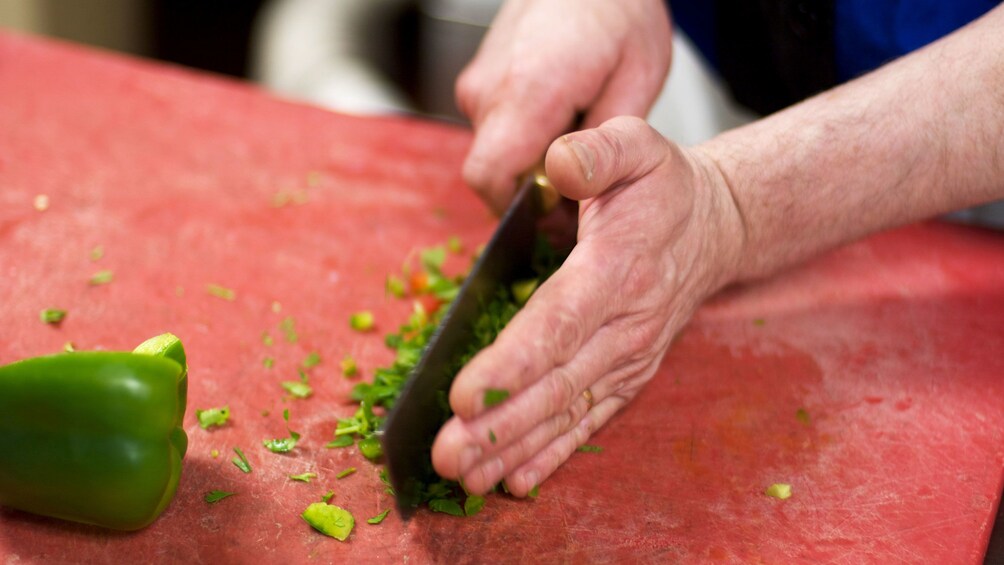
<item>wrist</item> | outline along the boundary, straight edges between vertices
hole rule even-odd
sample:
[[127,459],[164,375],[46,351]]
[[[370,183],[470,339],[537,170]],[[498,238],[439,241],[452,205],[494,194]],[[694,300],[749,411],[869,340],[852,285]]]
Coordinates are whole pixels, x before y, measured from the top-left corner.
[[702,249],[700,263],[704,269],[701,277],[708,296],[743,278],[743,258],[747,253],[748,231],[742,211],[735,196],[734,189],[721,163],[713,155],[699,147],[686,149],[693,164],[696,179],[695,194],[695,221],[701,234]]

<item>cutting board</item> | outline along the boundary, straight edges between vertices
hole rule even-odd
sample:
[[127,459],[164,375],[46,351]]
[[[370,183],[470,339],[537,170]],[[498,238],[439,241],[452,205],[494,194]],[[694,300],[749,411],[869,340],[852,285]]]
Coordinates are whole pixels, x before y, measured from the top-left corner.
[[[496,220],[460,181],[459,168],[471,135],[462,129],[415,119],[349,117],[280,100],[245,84],[29,37],[0,36],[0,363],[61,350],[70,341],[79,349],[127,349],[164,330],[180,335],[190,354],[190,409],[185,426],[191,440],[177,497],[157,523],[130,535],[0,509],[0,559],[3,563],[106,562],[263,562],[374,563],[559,562],[974,563],[982,560],[1004,476],[1004,235],[940,223],[909,226],[852,244],[760,283],[727,290],[704,306],[676,341],[648,388],[591,440],[602,453],[577,453],[529,501],[491,495],[483,512],[468,519],[422,511],[406,524],[393,512],[380,526],[363,521],[392,506],[374,466],[353,449],[326,449],[338,420],[354,412],[338,362],[348,353],[356,358],[364,380],[392,359],[381,338],[405,320],[411,304],[385,295],[384,282],[414,250],[459,236],[467,252],[451,258],[450,268],[463,269],[476,246],[486,241]],[[319,535],[298,517],[304,508],[327,492],[358,521],[346,543]],[[288,399],[279,383],[297,379],[297,368],[312,351],[322,358],[309,372],[313,397]],[[289,427],[304,435],[293,454],[273,455],[260,442],[287,435],[281,412],[289,409]],[[232,421],[219,429],[200,430],[193,410],[229,404]],[[364,308],[375,313],[377,332],[350,330],[348,316]],[[40,309],[60,307],[69,313],[58,327],[39,322]],[[254,470],[245,475],[231,463],[234,446],[243,448]],[[764,496],[773,482],[793,485],[789,500]],[[217,488],[238,494],[210,506],[202,495]],[[115,274],[110,285],[88,285],[89,277],[105,268]],[[210,283],[234,290],[232,301],[206,291]],[[310,471],[319,476],[310,483],[292,482],[287,475]],[[287,318],[296,330],[296,342],[285,339]],[[337,480],[348,466],[358,472]]]

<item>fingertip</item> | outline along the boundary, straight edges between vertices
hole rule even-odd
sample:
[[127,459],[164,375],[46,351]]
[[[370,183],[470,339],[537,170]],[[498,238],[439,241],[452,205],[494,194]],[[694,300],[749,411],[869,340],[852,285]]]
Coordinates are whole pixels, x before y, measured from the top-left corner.
[[449,479],[458,479],[464,470],[464,464],[470,465],[474,463],[462,461],[462,457],[465,453],[465,449],[471,446],[466,442],[464,433],[455,418],[451,418],[440,430],[433,444],[431,452],[432,463],[435,470],[440,476]]
[[557,139],[549,148],[545,157],[545,166],[548,177],[559,191],[565,196],[574,200],[582,200],[596,196],[603,189],[596,180],[595,172],[597,163],[596,152],[589,140],[587,135],[578,135],[568,134]]

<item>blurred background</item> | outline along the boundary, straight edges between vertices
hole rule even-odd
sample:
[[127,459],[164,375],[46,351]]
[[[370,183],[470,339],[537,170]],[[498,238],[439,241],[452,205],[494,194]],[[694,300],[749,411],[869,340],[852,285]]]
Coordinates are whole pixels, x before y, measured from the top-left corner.
[[[463,123],[454,103],[453,84],[458,73],[474,53],[502,0],[0,0],[0,28],[54,37],[257,82],[281,96],[338,111],[360,114],[406,113]],[[675,34],[673,71],[647,121],[664,135],[684,145],[698,144],[724,130],[749,122],[754,116],[735,105],[680,31]],[[1004,228],[1004,201],[950,215],[950,219]]]
[[[255,81],[279,95],[339,111],[355,113],[413,113],[444,120],[463,121],[454,104],[453,83],[462,66],[471,58],[502,0],[0,0],[0,27],[72,41]],[[751,118],[733,106],[684,38],[678,32],[672,77],[648,120],[665,135],[685,144],[695,144]]]

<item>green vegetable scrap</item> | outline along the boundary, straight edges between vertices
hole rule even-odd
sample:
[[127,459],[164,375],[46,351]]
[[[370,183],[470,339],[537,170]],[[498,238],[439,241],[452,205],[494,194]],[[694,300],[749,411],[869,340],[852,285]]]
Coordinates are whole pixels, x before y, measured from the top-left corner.
[[488,434],[489,440],[492,445],[495,445],[497,442],[497,438],[493,430],[489,429]]
[[305,472],[305,473],[293,475],[289,475],[289,478],[294,481],[309,483],[312,479],[317,477],[317,474],[312,472]]
[[461,240],[459,236],[451,236],[447,242],[447,247],[450,252],[454,254],[460,254],[463,250],[463,245]]
[[336,439],[330,442],[325,445],[326,448],[337,448],[348,447],[354,445],[354,438],[350,435],[344,435],[342,436],[336,437]]
[[349,322],[351,328],[357,331],[364,332],[372,330],[375,324],[373,313],[369,311],[360,311],[351,315]]
[[389,514],[391,510],[388,509],[371,518],[367,519],[368,524],[376,525],[381,523]]
[[267,347],[274,345],[274,340],[270,334],[266,331],[263,331],[261,337],[263,345]]
[[216,284],[211,283],[206,286],[207,293],[213,296],[229,301],[234,301],[236,297],[235,290]]
[[262,363],[264,368],[268,369],[272,369],[274,366],[275,362],[274,358],[270,357],[265,357]]
[[330,501],[334,496],[335,495],[334,491],[328,491],[322,496],[321,500],[326,503]]
[[175,335],[165,334],[144,342],[130,353],[101,351],[64,353],[27,359],[0,368],[0,504],[9,508],[121,530],[137,530],[150,524],[163,512],[175,495],[188,442],[183,426],[187,394],[187,368],[184,347]]
[[317,502],[309,505],[301,516],[305,521],[318,531],[333,538],[343,541],[348,538],[354,526],[354,519],[351,513],[337,506],[322,502]]
[[477,514],[481,511],[485,503],[485,499],[483,496],[475,495],[468,495],[465,501],[464,508],[465,515],[470,516]]
[[230,417],[230,410],[228,405],[223,407],[213,408],[202,410],[197,409],[196,414],[199,424],[202,429],[207,429],[213,426],[222,426],[227,423]]
[[358,447],[361,453],[368,459],[372,461],[378,460],[383,455],[382,446],[379,440],[376,436],[371,436],[360,440],[358,443]]
[[395,275],[389,275],[386,280],[385,285],[385,289],[387,293],[398,298],[403,298],[406,293],[406,284],[403,278]]
[[803,408],[799,408],[796,412],[795,416],[796,416],[797,421],[804,425],[810,425],[811,421],[808,411]]
[[103,246],[99,245],[93,248],[90,252],[89,257],[92,262],[95,262],[101,259],[104,255],[104,251]]
[[341,479],[349,476],[353,474],[357,471],[355,467],[349,467],[336,475],[336,479]]
[[358,367],[354,358],[350,355],[346,355],[341,362],[341,367],[343,376],[350,378],[358,375]]
[[294,449],[301,436],[298,432],[290,431],[290,436],[285,438],[272,439],[268,440],[263,440],[263,446],[273,453],[286,453]]
[[539,279],[534,278],[516,282],[512,284],[511,290],[515,301],[521,306],[526,304],[533,293],[539,285]]
[[598,453],[602,452],[604,448],[600,446],[594,445],[585,444],[580,446],[575,449],[580,452],[594,453]]
[[301,365],[304,370],[312,368],[320,364],[321,360],[319,353],[315,352],[310,352],[307,356],[303,361]]
[[72,352],[76,351],[76,347],[73,342],[69,342],[64,343],[63,350],[65,352]]
[[279,326],[284,335],[285,340],[289,343],[298,343],[298,334],[295,328],[295,320],[291,317],[286,317],[280,322]]
[[465,515],[464,511],[456,500],[452,498],[440,498],[431,500],[428,503],[430,509],[434,511],[449,514],[455,516],[463,516]]
[[484,406],[487,408],[493,407],[503,402],[509,398],[510,394],[508,390],[500,389],[490,389],[485,390],[483,400]]
[[93,286],[103,285],[112,282],[114,275],[113,271],[109,270],[101,270],[92,275],[89,280],[89,284]]
[[214,490],[205,494],[204,499],[206,503],[213,504],[236,494],[235,492],[231,492],[219,490]]
[[[273,453],[286,453],[294,449],[302,435],[292,430],[287,426],[287,431],[290,437],[267,440],[263,440],[264,447]],[[283,418],[287,423],[289,419],[289,409],[283,411]]]
[[251,473],[252,469],[246,457],[240,447],[234,447],[233,451],[238,455],[232,459],[232,463],[239,469],[246,474]]
[[530,498],[537,498],[539,495],[539,485],[535,485],[529,491],[527,496]]
[[776,483],[768,487],[765,492],[766,495],[772,497],[782,500],[789,498],[792,494],[792,489],[790,484]]
[[301,375],[301,381],[285,381],[280,384],[292,397],[303,399],[310,397],[313,392],[312,388]]
[[40,320],[44,323],[53,325],[57,325],[63,321],[67,314],[67,310],[52,308],[48,308],[40,311]]

